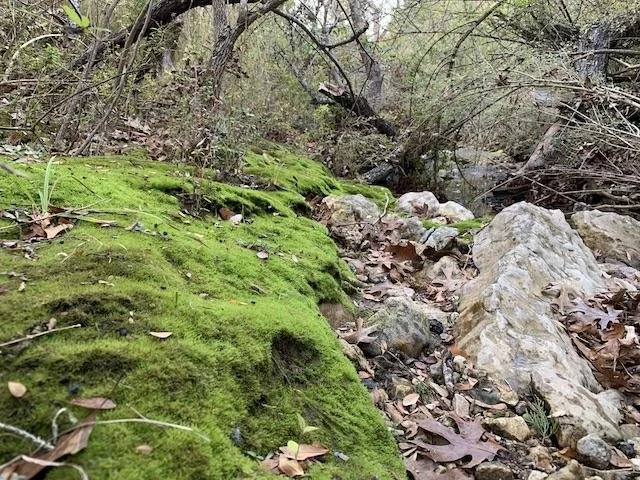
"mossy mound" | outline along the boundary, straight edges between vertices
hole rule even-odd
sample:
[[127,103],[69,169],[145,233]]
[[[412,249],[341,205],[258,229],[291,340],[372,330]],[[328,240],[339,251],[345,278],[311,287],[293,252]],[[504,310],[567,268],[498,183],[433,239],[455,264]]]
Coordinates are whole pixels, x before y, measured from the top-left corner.
[[[14,398],[0,384],[0,419],[42,438],[50,438],[52,418],[61,407],[69,407],[79,419],[88,413],[68,403],[72,398],[102,396],[117,402],[117,408],[99,414],[99,420],[145,417],[190,427],[207,437],[209,442],[192,432],[140,423],[99,424],[94,427],[87,449],[71,458],[95,479],[207,479],[270,478],[247,453],[263,455],[293,440],[303,442],[317,441],[350,457],[348,461],[329,459],[310,470],[313,479],[403,478],[404,470],[392,438],[349,362],[343,357],[333,333],[317,309],[318,301],[345,302],[341,284],[349,276],[323,226],[300,214],[307,208],[301,193],[355,192],[359,187],[337,181],[311,160],[280,151],[269,154],[248,154],[245,169],[277,187],[266,192],[194,178],[193,170],[129,157],[60,159],[54,164],[52,206],[86,208],[74,228],[52,240],[29,245],[26,256],[24,248],[0,250],[0,344],[44,329],[52,317],[58,328],[78,324],[82,325],[0,349],[0,381],[21,381],[29,390],[23,398]],[[44,164],[20,166],[26,178],[0,172],[0,210],[31,206],[43,184]],[[186,197],[204,199],[208,205],[242,209],[248,222],[236,226],[213,216],[194,218],[181,215],[180,199]],[[0,431],[0,464],[34,448],[30,441]],[[0,220],[0,238],[17,238],[21,233],[9,219]],[[298,423],[298,415],[320,429],[303,438]],[[385,190],[366,187],[364,193],[384,203]],[[68,471],[54,468],[45,478],[67,478]],[[173,332],[165,341],[149,335],[151,331]],[[135,452],[141,443],[154,448],[147,456]],[[105,220],[117,220],[117,227],[104,228]],[[71,426],[62,415],[60,429]],[[257,251],[268,252],[268,259],[258,258]]]

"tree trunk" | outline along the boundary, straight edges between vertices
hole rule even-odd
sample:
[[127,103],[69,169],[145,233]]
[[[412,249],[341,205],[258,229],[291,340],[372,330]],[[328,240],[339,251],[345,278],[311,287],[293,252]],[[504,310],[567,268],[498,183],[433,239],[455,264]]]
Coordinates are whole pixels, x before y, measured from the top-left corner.
[[397,132],[395,126],[390,122],[378,116],[378,115],[363,96],[355,97],[344,89],[328,84],[322,83],[319,88],[319,92],[330,98],[344,109],[366,120],[368,124],[375,128],[378,132],[392,138],[395,137]]
[[[161,0],[154,5],[151,12],[150,21],[148,26],[134,25],[114,33],[109,36],[98,46],[95,57],[94,62],[99,62],[106,50],[111,47],[123,47],[130,32],[134,37],[134,42],[149,35],[153,30],[168,24],[175,20],[176,17],[193,8],[200,7],[205,7],[212,4],[212,0]],[[77,68],[87,63],[92,55],[94,46],[90,45],[81,56],[76,59],[72,64],[72,68]],[[238,4],[242,0],[225,0],[225,4]],[[249,3],[257,3],[261,0],[245,0]]]

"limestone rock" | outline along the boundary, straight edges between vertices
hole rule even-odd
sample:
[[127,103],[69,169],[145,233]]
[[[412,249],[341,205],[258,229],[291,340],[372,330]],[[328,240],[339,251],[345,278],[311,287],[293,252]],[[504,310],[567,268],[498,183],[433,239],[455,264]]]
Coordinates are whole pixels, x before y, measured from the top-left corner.
[[612,453],[611,447],[601,438],[593,433],[580,439],[577,443],[577,451],[581,462],[591,467],[602,470],[607,468],[610,462]]
[[367,323],[378,327],[378,341],[371,344],[363,345],[363,350],[371,355],[376,355],[381,353],[379,341],[385,341],[389,348],[401,351],[409,356],[416,357],[424,349],[431,350],[439,344],[439,337],[430,332],[432,322],[447,323],[449,318],[448,314],[431,305],[403,297],[393,297],[386,299],[381,309],[372,316]]
[[467,220],[470,220],[475,218],[474,214],[470,210],[463,206],[455,202],[451,201],[447,201],[447,202],[440,204],[437,210],[437,216],[446,218],[448,223],[455,223]]
[[362,195],[351,195],[339,196],[329,195],[322,200],[322,204],[328,209],[328,215],[327,226],[339,226],[348,223],[361,222],[374,222],[380,217],[380,211],[376,204]]
[[516,441],[524,442],[531,437],[532,432],[524,419],[518,415],[513,417],[489,418],[484,420],[483,425],[489,430],[496,434],[508,439],[518,440]]
[[399,210],[409,214],[410,215],[422,218],[433,218],[437,213],[440,203],[432,192],[426,191],[421,192],[409,192],[404,194],[397,200],[396,207]]
[[627,440],[631,439],[635,437],[640,437],[640,427],[636,424],[624,424],[620,426],[620,430],[623,440]]
[[477,466],[475,470],[475,480],[513,480],[514,478],[513,472],[509,468],[509,467],[502,463],[497,461],[485,462]]
[[532,461],[534,469],[550,473],[555,471],[555,467],[553,463],[553,459],[547,448],[543,446],[539,445],[531,448],[529,451],[528,458]]
[[575,460],[570,460],[567,465],[556,472],[548,476],[546,480],[584,480],[584,475],[582,469],[579,463]]
[[390,390],[391,396],[393,400],[397,400],[402,399],[414,391],[413,383],[407,379],[393,375],[390,379],[391,385]]
[[427,230],[422,224],[419,218],[415,217],[410,217],[408,218],[397,218],[401,225],[397,228],[401,238],[405,239],[419,242]]
[[585,243],[594,251],[600,252],[603,257],[620,261],[634,267],[640,267],[640,222],[631,217],[609,212],[603,212],[596,210],[578,212],[572,215],[571,219],[576,229]]
[[456,228],[443,226],[443,227],[433,228],[426,232],[421,241],[424,245],[432,248],[437,251],[443,250],[451,244],[459,234],[459,232]]
[[456,325],[458,346],[471,361],[491,376],[505,380],[517,393],[525,393],[531,382],[549,405],[552,413],[559,417],[560,430],[558,435],[561,446],[574,446],[578,439],[589,433],[596,433],[608,439],[617,440],[620,415],[615,402],[605,395],[597,395],[602,389],[595,379],[589,365],[575,350],[568,335],[557,323],[551,304],[552,299],[541,292],[551,282],[571,282],[587,295],[604,288],[599,266],[577,233],[570,228],[560,211],[550,211],[522,201],[505,209],[475,237],[473,259],[481,273],[461,289],[460,316]]
[[330,230],[333,236],[349,247],[356,249],[361,245],[365,237],[362,228],[358,228],[357,222],[368,223],[374,223],[380,216],[380,211],[377,205],[359,193],[358,195],[335,196],[331,195],[324,198],[321,204],[321,218]]

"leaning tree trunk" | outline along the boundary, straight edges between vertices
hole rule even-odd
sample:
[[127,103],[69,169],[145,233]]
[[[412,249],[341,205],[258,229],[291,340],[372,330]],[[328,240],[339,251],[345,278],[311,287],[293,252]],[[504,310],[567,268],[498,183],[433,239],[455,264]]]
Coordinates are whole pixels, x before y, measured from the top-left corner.
[[287,0],[270,0],[261,4],[260,8],[254,11],[247,11],[246,6],[247,0],[242,0],[243,9],[240,13],[234,26],[226,25],[217,35],[216,43],[211,57],[210,66],[210,74],[212,78],[214,101],[218,102],[220,98],[222,83],[222,77],[233,55],[235,43],[242,33],[259,18],[267,13],[276,9]]
[[[206,7],[212,5],[212,0],[161,0],[155,3],[151,11],[149,25],[145,27],[141,25],[133,25],[112,34],[98,45],[89,45],[85,52],[71,64],[74,69],[86,64],[93,55],[93,62],[98,62],[102,57],[108,48],[118,47],[123,48],[129,35],[133,35],[135,41],[148,36],[153,30],[171,23],[178,16],[193,8],[200,7]],[[225,0],[225,4],[237,4],[243,1],[247,3],[257,3],[261,0]],[[93,54],[94,49],[97,51]]]

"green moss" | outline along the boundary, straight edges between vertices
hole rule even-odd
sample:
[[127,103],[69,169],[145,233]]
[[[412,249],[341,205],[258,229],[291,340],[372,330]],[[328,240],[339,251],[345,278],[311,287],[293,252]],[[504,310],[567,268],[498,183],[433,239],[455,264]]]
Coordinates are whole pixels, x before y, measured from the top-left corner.
[[421,221],[422,225],[426,228],[437,228],[443,226],[450,226],[458,229],[461,235],[472,233],[477,230],[481,229],[491,221],[492,217],[485,216],[469,220],[466,220],[450,224],[444,224],[435,220],[427,219]]
[[[71,399],[77,387],[82,397],[105,396],[117,402],[117,409],[100,413],[99,420],[145,417],[191,427],[209,438],[209,443],[191,432],[139,423],[96,425],[87,449],[72,458],[94,478],[136,479],[221,479],[270,477],[245,452],[269,453],[290,440],[319,441],[350,456],[349,462],[330,460],[313,468],[312,478],[400,478],[405,474],[394,441],[316,306],[319,301],[347,301],[340,284],[349,274],[322,226],[301,215],[306,210],[302,194],[356,191],[358,187],[334,181],[323,168],[309,160],[281,152],[269,158],[248,154],[247,168],[279,188],[273,191],[260,191],[201,180],[196,184],[173,166],[131,158],[62,159],[55,166],[56,185],[50,204],[62,207],[86,207],[86,220],[116,220],[119,226],[105,229],[93,221],[78,221],[76,227],[56,239],[31,245],[37,258],[30,260],[19,250],[0,249],[0,272],[18,272],[28,278],[24,291],[19,290],[21,278],[0,273],[0,283],[8,288],[0,300],[0,343],[46,328],[49,318],[56,318],[58,328],[77,324],[81,326],[1,349],[0,378],[25,383],[29,393],[19,400],[0,393],[0,417],[33,434],[49,438],[52,416]],[[0,174],[0,209],[13,205],[32,206],[27,193],[36,199],[45,165],[27,165],[25,178]],[[224,206],[243,210],[249,222],[235,226],[213,217],[183,219],[170,214],[181,209],[179,197],[197,192],[210,210]],[[0,434],[0,463],[33,448],[26,440]],[[321,428],[308,438],[301,439],[296,415]],[[163,341],[147,334],[151,331],[171,331],[174,335]],[[150,455],[137,455],[136,446],[145,443],[154,447]],[[66,470],[52,470],[46,478],[66,478]],[[15,228],[0,229],[0,238],[19,234]],[[243,440],[236,445],[229,434],[238,428]],[[255,256],[258,249],[270,253],[266,261]],[[78,418],[87,413],[71,407]],[[12,225],[5,219],[0,228]]]
[[461,234],[472,233],[485,227],[491,221],[492,217],[488,216],[485,216],[459,222],[458,222],[451,225],[459,230]]

